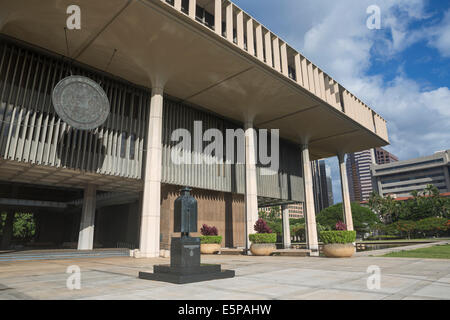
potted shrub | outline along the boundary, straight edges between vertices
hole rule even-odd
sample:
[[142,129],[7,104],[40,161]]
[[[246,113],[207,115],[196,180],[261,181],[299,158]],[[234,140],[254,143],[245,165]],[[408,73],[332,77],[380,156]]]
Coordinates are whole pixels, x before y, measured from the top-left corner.
[[355,252],[355,248],[354,243],[356,240],[356,231],[347,231],[347,228],[345,224],[339,221],[336,225],[336,231],[324,231],[320,232],[320,238],[324,245],[323,250],[324,254],[328,257],[339,258],[352,257]]
[[257,233],[249,235],[249,239],[252,243],[250,249],[252,255],[259,256],[267,256],[273,253],[276,249],[276,244],[277,235],[269,228],[264,220],[260,218],[255,224],[254,229]]
[[202,236],[200,237],[201,243],[200,250],[202,254],[213,254],[221,251],[222,236],[220,236],[219,237],[217,228],[214,226],[211,227],[204,224],[203,225],[200,231],[201,231]]

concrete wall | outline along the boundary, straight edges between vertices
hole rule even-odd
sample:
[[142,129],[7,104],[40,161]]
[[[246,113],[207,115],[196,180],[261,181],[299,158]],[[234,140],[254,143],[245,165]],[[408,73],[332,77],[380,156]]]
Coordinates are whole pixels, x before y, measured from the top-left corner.
[[[236,194],[197,189],[193,189],[192,194],[198,202],[198,232],[203,224],[218,227],[219,235],[223,236],[222,247],[241,247],[245,245],[245,235],[244,196]],[[161,250],[170,250],[170,238],[181,235],[173,232],[174,201],[179,196],[181,187],[168,185],[162,185],[161,210]],[[200,232],[192,234],[194,236],[199,236]]]

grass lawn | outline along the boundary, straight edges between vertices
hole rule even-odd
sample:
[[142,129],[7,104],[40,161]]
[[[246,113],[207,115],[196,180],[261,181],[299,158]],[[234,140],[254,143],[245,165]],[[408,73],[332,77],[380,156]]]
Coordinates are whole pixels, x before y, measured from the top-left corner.
[[435,246],[431,247],[407,251],[394,252],[384,255],[384,257],[389,257],[412,258],[418,258],[441,259],[450,259],[450,245],[442,245],[440,246]]
[[446,237],[442,238],[433,238],[423,239],[425,238],[419,239],[406,239],[386,240],[374,240],[356,241],[360,243],[365,243],[367,242],[372,243],[379,242],[394,243],[413,242],[421,242],[425,243],[430,242],[435,242],[447,240],[450,240],[450,238]]

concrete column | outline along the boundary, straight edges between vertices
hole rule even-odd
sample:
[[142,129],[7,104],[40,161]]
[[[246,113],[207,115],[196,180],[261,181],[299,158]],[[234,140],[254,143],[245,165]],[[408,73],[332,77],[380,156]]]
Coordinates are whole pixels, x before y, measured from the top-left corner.
[[283,235],[283,244],[285,249],[287,249],[291,247],[291,240],[290,229],[289,214],[289,210],[287,205],[283,205],[282,208],[282,215]]
[[281,52],[281,59],[282,73],[287,77],[289,76],[288,65],[287,49],[287,45],[286,43],[282,43],[280,48]]
[[263,44],[262,26],[261,25],[257,25],[255,30],[256,34],[256,53],[259,60],[264,61]]
[[226,37],[228,40],[229,41],[233,43],[234,36],[233,33],[234,28],[233,21],[233,5],[231,2],[227,5],[226,10]]
[[11,243],[11,241],[13,233],[14,213],[14,211],[8,211],[6,215],[6,220],[3,232],[1,247],[3,249],[8,249]]
[[314,199],[313,184],[313,180],[311,168],[311,164],[309,154],[309,150],[308,145],[302,145],[302,156],[303,174],[305,194],[305,206],[304,208],[306,212],[305,217],[305,228],[306,234],[307,248],[311,250],[311,256],[318,256],[319,254],[318,238],[317,233],[315,211]]
[[299,54],[295,54],[295,59],[294,57],[295,62],[296,76],[297,80],[296,81],[302,86],[303,86],[303,82],[301,68],[301,59]]
[[189,17],[190,17],[194,20],[195,20],[196,14],[196,0],[189,0],[189,11],[188,9]]
[[273,67],[272,54],[272,37],[270,31],[268,31],[265,35],[265,42],[266,58],[266,62],[269,66]]
[[154,257],[159,257],[160,245],[160,211],[161,189],[162,146],[162,125],[163,103],[163,89],[156,87],[152,89],[152,95],[150,105],[150,114],[148,126],[147,138],[143,195],[142,204],[140,242],[139,257],[143,258]]
[[249,18],[247,22],[247,50],[249,54],[254,55],[255,55],[254,40],[254,34],[253,23],[253,19]]
[[273,53],[274,63],[274,67],[277,71],[281,72],[281,66],[280,55],[280,51],[279,38],[277,37],[276,36],[273,40]]
[[180,0],[174,0],[174,8],[178,10],[179,11],[181,11],[182,1]]
[[246,227],[246,246],[247,252],[249,252],[250,246],[249,235],[255,233],[254,226],[258,218],[258,209],[257,186],[256,161],[256,133],[251,122],[245,123],[245,179],[245,205]]
[[239,11],[237,14],[237,45],[242,49],[244,49],[244,15],[243,11]]
[[221,36],[222,34],[222,0],[215,0],[215,32],[219,35]]
[[344,222],[347,226],[347,230],[352,231],[354,230],[352,217],[351,206],[350,196],[349,192],[347,175],[345,161],[345,154],[343,153],[338,154],[338,155],[341,182],[341,186],[343,202],[344,218]]
[[94,228],[96,205],[96,189],[95,185],[90,184],[85,187],[84,191],[84,195],[82,208],[82,212],[80,224],[80,228],[78,240],[78,250],[93,250],[94,238]]

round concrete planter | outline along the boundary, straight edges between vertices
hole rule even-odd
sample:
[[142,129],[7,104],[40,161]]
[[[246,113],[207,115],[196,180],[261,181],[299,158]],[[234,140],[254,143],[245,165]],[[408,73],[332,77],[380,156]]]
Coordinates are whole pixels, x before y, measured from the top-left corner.
[[221,245],[219,244],[201,244],[200,246],[200,250],[201,254],[214,254],[221,251]]
[[325,256],[333,258],[349,258],[353,256],[356,250],[355,251],[355,246],[351,243],[347,244],[328,244],[324,245],[323,250]]
[[276,245],[272,243],[254,244],[252,243],[250,248],[251,254],[257,256],[268,256],[272,254],[276,249]]

